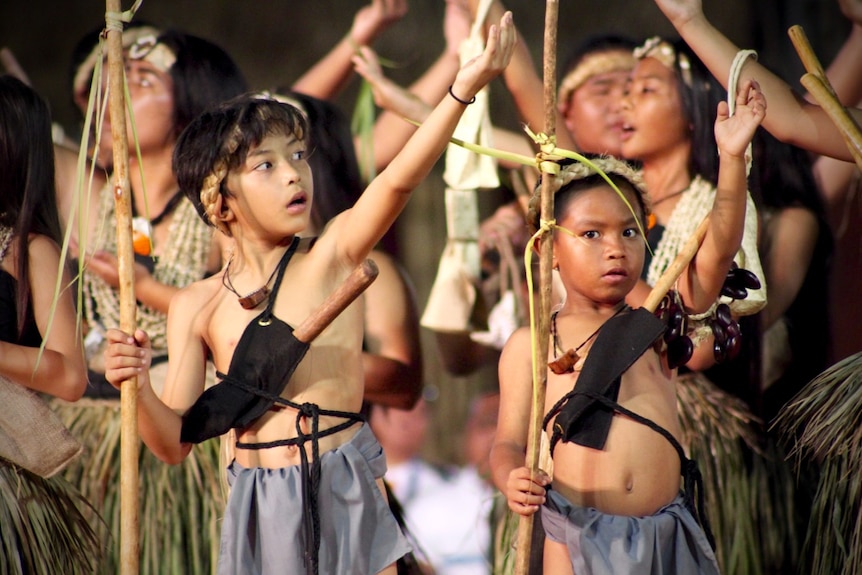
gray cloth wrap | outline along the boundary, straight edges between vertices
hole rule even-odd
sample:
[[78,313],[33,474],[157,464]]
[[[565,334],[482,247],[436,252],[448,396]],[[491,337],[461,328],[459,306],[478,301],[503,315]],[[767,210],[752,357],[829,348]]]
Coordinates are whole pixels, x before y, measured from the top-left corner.
[[[320,573],[375,574],[411,550],[376,482],[386,472],[386,460],[381,447],[368,425],[363,424],[351,441],[321,455],[321,481],[318,499],[321,543],[319,553]],[[222,528],[218,574],[223,575],[261,575],[273,573],[305,573],[302,496],[302,476],[298,465],[278,469],[245,468],[235,461],[227,469],[231,491]]]
[[637,517],[605,514],[594,508],[575,506],[556,491],[549,489],[545,506],[541,510],[542,523],[548,539],[566,545],[569,551],[573,570],[576,575],[660,575],[693,574],[720,575],[716,559],[704,533],[683,503],[683,497],[679,496],[654,514],[646,517]]

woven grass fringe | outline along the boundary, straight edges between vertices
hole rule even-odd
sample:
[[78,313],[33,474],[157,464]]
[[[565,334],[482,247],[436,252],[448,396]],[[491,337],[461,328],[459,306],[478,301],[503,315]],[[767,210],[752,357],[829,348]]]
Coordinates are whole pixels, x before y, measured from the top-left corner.
[[[226,502],[222,468],[219,462],[219,441],[207,441],[195,447],[182,464],[169,465],[159,460],[142,444],[139,458],[140,510],[140,575],[161,575],[167,573],[194,575],[215,573],[218,555],[220,522]],[[111,575],[118,573],[120,520],[120,406],[118,401],[84,399],[72,404],[56,402],[55,409],[71,431],[84,444],[84,453],[63,472],[64,477],[79,489],[95,510],[88,518],[106,551],[103,559],[93,573]]]
[[826,370],[804,387],[780,412],[773,425],[785,442],[791,446],[790,452],[798,466],[819,465],[819,475],[809,524],[802,551],[806,572],[815,575],[855,575],[862,572],[862,351],[845,359]]
[[100,553],[99,540],[82,512],[90,507],[77,490],[59,475],[46,479],[0,459],[0,574],[9,575],[60,573],[67,575],[83,575],[91,573],[98,560]]
[[677,397],[684,444],[689,452],[689,456],[697,462],[703,475],[707,512],[716,540],[716,555],[723,574],[730,575],[761,575],[793,571],[798,562],[802,527],[806,519],[797,502],[797,480],[777,442],[766,436],[762,426],[743,401],[726,393],[700,373],[680,375],[677,385]]

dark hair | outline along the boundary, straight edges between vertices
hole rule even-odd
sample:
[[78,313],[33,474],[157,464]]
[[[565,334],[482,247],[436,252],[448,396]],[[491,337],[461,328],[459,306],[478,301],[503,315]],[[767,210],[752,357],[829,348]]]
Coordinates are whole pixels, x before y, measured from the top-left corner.
[[[643,226],[647,225],[645,219],[649,213],[645,198],[645,193],[642,182],[632,163],[604,155],[588,153],[583,155],[589,160],[603,168],[607,176],[621,191],[628,190],[636,196],[636,204],[640,209],[639,217]],[[554,220],[562,219],[570,201],[580,192],[599,186],[605,186],[609,183],[598,173],[592,172],[575,179],[570,179],[559,187],[554,197]],[[540,176],[529,202],[529,206],[525,217],[528,230],[532,234],[538,230],[540,221],[540,192],[542,184],[542,180]],[[559,164],[565,173],[567,166],[573,166],[580,163],[574,160],[564,159]]]
[[[187,126],[178,139],[173,154],[173,169],[181,191],[192,201],[204,221],[211,223],[201,202],[200,194],[206,178],[212,174],[218,162],[225,161],[227,170],[235,169],[244,162],[250,149],[260,143],[269,134],[290,134],[304,140],[308,132],[307,124],[302,112],[293,106],[273,100],[245,94],[200,115]],[[220,184],[220,194],[225,195],[227,190],[223,179]]]
[[[583,178],[575,180],[561,187],[554,196],[554,218],[558,221],[563,218],[570,203],[580,192],[600,186],[608,186],[607,181],[598,174],[592,174]],[[646,214],[648,213],[644,197],[629,180],[620,175],[612,173],[606,173],[610,180],[623,192],[627,191],[634,195],[636,200],[632,207],[640,208],[638,216],[642,225],[646,226]]]
[[236,63],[224,50],[215,44],[202,38],[174,30],[168,30],[159,36],[158,41],[171,49],[176,56],[176,60],[169,72],[173,82],[174,116],[174,125],[177,135],[205,110],[242,94],[248,90],[245,79]]
[[287,92],[288,96],[296,100],[301,106],[308,120],[308,143],[309,147],[308,162],[313,175],[315,192],[311,220],[316,230],[321,230],[330,220],[343,211],[353,206],[363,191],[363,185],[348,118],[337,106],[327,101],[297,92]]
[[0,224],[13,228],[17,244],[17,288],[16,301],[19,338],[22,334],[30,298],[29,263],[28,253],[29,233],[41,234],[60,244],[62,235],[56,200],[53,144],[51,134],[51,115],[47,104],[37,93],[18,79],[4,74],[0,79]]
[[[757,130],[753,139],[753,163],[749,180],[752,197],[761,215],[768,219],[770,212],[778,212],[787,207],[802,207],[813,213],[819,223],[819,230],[811,259],[797,294],[784,313],[784,318],[790,346],[790,359],[779,380],[773,383],[762,393],[762,416],[768,420],[808,382],[827,367],[830,337],[828,306],[829,296],[829,279],[833,249],[833,239],[826,219],[822,200],[812,171],[811,158],[807,151],[778,140],[761,127]],[[767,265],[771,249],[768,244],[761,247],[761,258]],[[775,240],[763,233],[762,243]]]
[[[670,41],[676,52],[674,70],[685,120],[691,127],[692,152],[689,161],[689,173],[693,176],[699,174],[713,184],[717,184],[718,172],[718,148],[715,140],[714,125],[716,120],[718,103],[724,99],[726,93],[724,89],[685,42],[679,39]],[[688,62],[687,71],[680,66]]]

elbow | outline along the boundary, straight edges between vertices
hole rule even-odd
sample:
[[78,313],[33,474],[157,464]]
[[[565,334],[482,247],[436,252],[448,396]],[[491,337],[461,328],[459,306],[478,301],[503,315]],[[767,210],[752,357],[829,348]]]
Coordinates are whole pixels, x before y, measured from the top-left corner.
[[155,456],[164,463],[171,465],[177,465],[183,462],[192,448],[194,444],[186,443],[177,444],[177,449],[152,450]]
[[86,383],[83,385],[78,385],[71,387],[67,388],[61,393],[55,396],[65,401],[74,403],[82,398],[86,387]]
[[68,402],[75,402],[81,399],[85,393],[88,382],[86,372],[82,372],[66,377],[59,387],[54,391],[53,395],[58,398]]

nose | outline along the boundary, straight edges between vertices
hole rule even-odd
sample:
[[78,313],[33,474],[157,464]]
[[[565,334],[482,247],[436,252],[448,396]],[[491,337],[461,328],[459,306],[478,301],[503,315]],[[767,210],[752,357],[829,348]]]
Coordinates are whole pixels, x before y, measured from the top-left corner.
[[632,105],[631,100],[629,95],[626,91],[622,91],[619,96],[616,100],[616,110],[632,110]]
[[625,257],[625,248],[623,242],[623,238],[619,236],[611,235],[605,237],[605,256],[609,259],[620,259]]
[[618,113],[623,108],[624,100],[627,100],[627,96],[624,88],[619,87],[612,90],[608,97],[608,109],[613,113]]
[[281,172],[282,181],[287,185],[295,184],[301,181],[301,175],[299,169],[291,162],[284,162]]

